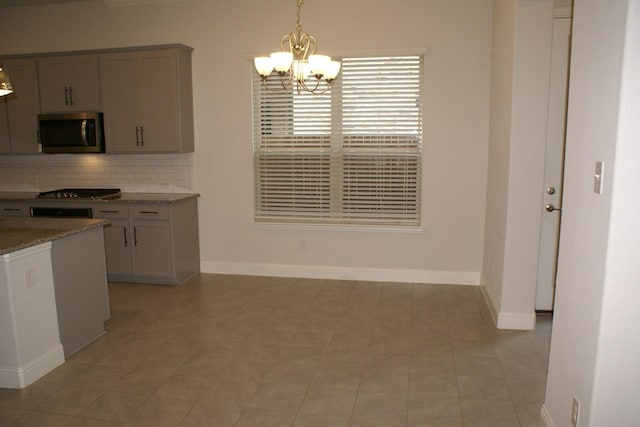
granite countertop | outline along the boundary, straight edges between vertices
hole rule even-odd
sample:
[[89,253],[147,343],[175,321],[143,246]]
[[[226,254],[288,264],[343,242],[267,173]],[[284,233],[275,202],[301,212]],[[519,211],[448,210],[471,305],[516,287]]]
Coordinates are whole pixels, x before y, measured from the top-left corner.
[[152,204],[156,203],[163,204],[174,204],[186,200],[199,197],[199,193],[123,193],[120,197],[106,200],[92,199],[61,199],[49,198],[43,199],[37,198],[38,192],[0,192],[0,202],[20,202],[73,203],[145,203]]
[[14,217],[16,218],[0,218],[0,256],[36,245],[82,232],[109,224],[108,220],[96,219],[80,219],[58,218],[54,220],[47,218]]

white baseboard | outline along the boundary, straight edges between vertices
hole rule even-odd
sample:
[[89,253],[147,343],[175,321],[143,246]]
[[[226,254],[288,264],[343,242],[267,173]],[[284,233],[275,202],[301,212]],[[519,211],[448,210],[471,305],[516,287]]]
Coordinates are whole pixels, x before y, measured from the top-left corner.
[[540,410],[540,416],[539,420],[538,427],[555,427],[555,426],[551,417],[545,405],[543,404]]
[[485,300],[485,302],[488,308],[493,321],[494,325],[497,325],[498,321],[497,322],[498,316],[497,311],[492,298],[491,293],[489,289],[484,282],[484,276],[481,283],[481,288],[482,294]]
[[485,283],[483,277],[481,288],[484,298],[489,310],[494,323],[498,329],[525,330],[531,330],[535,329],[536,321],[535,311],[530,313],[510,312],[501,311],[497,309],[489,287]]
[[43,354],[37,359],[21,366],[14,367],[4,366],[0,366],[0,387],[5,388],[21,389],[30,385],[45,375],[65,362],[63,347],[58,345],[48,352]]
[[499,312],[496,325],[498,329],[527,330],[531,330],[535,329],[536,321],[536,317],[535,312],[531,313],[517,313]]
[[466,272],[444,271],[361,268],[314,266],[273,264],[243,263],[230,263],[210,262],[202,261],[201,266],[202,273],[226,274],[260,276],[287,277],[322,279],[354,280],[413,283],[469,285],[479,286],[480,272]]

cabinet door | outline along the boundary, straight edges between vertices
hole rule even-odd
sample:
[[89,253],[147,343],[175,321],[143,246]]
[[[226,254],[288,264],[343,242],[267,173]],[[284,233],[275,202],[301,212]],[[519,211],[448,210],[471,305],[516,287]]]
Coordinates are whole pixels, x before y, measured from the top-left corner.
[[91,56],[86,56],[70,57],[68,62],[69,66],[70,82],[70,102],[71,110],[76,111],[101,111],[98,66],[97,56],[93,55]]
[[173,259],[171,249],[170,225],[168,221],[160,220],[140,220],[132,219],[132,224],[134,236],[133,248],[134,262],[134,274],[139,277],[155,277],[170,278],[174,276],[173,265]]
[[7,110],[12,153],[17,154],[39,153],[37,116],[40,111],[38,92],[37,67],[35,59],[3,60],[4,66],[9,70],[14,91],[13,93],[5,97]]
[[77,56],[45,58],[38,60],[41,105],[43,112],[91,111],[100,111],[98,68],[97,55],[79,55]]
[[0,98],[0,154],[6,154],[10,153],[10,141],[7,110],[5,97]]
[[179,152],[178,98],[177,77],[177,60],[175,51],[158,51],[141,54],[140,59],[140,74],[144,77],[140,79],[139,92],[141,110],[140,123],[143,129],[142,145],[143,151],[160,152]]
[[50,58],[38,60],[39,74],[40,98],[43,112],[54,112],[67,111],[69,107],[69,103],[68,88],[69,84],[66,71],[66,64],[63,58]]
[[108,152],[117,153],[138,152],[140,148],[140,140],[137,105],[138,101],[137,90],[137,64],[136,57],[131,54],[107,54],[100,57],[101,80],[103,99],[106,148]]
[[109,219],[111,225],[104,227],[107,272],[109,276],[131,276],[133,271],[132,267],[131,244],[131,238],[128,219]]
[[92,206],[92,211],[93,217],[110,220],[111,225],[104,227],[105,246],[107,271],[110,276],[131,276],[133,272],[132,264],[131,241],[131,232],[129,224],[129,213],[128,206],[124,205],[114,205],[101,203]]

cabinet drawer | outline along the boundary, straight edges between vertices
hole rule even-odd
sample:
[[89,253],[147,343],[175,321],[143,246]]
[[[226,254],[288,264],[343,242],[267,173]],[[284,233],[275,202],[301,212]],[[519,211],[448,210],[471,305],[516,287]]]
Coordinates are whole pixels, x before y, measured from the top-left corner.
[[92,213],[94,218],[102,218],[106,219],[111,218],[127,218],[129,214],[128,206],[124,205],[119,205],[103,204],[105,205],[92,206]]
[[28,205],[20,204],[2,203],[4,204],[0,204],[0,216],[30,216],[30,210]]
[[151,205],[139,205],[131,206],[131,217],[137,219],[169,219],[169,206],[155,205]]

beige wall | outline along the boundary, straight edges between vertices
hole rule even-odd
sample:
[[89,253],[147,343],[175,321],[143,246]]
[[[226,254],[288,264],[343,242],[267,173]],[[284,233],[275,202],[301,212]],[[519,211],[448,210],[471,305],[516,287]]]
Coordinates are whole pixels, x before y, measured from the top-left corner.
[[551,40],[554,4],[552,0],[495,0],[494,5],[493,62],[492,66],[489,170],[483,268],[483,284],[499,328],[531,329],[535,324],[535,297],[542,204],[542,192],[546,141]]
[[[550,355],[546,399],[543,410],[547,426],[568,426],[573,397],[581,403],[579,426],[630,426],[638,424],[637,397],[640,392],[640,336],[636,331],[640,318],[638,303],[640,296],[640,228],[638,220],[640,216],[640,172],[638,168],[640,129],[640,85],[637,77],[640,72],[640,0],[578,0],[575,5],[573,31],[563,206],[562,230],[560,242],[555,315]],[[605,161],[602,194],[592,192],[595,161]]]
[[509,172],[509,159],[511,135],[511,106],[513,94],[513,77],[515,34],[515,10],[516,2],[513,0],[495,1],[493,12],[493,44],[491,82],[491,107],[487,194],[483,268],[483,283],[496,310],[500,309],[502,302],[502,289],[504,264]]
[[[319,50],[331,53],[421,48],[429,48],[426,63],[424,171],[423,190],[423,231],[413,233],[314,229],[259,228],[252,223],[253,187],[251,128],[250,55],[278,49],[280,36],[295,29],[295,2],[291,0],[265,1],[232,1],[186,0],[175,3],[109,8],[98,2],[2,9],[3,24],[0,28],[4,54],[158,44],[181,42],[193,47],[193,71],[196,145],[194,190],[200,193],[201,256],[204,270],[269,274],[367,278],[385,280],[430,281],[477,284],[482,261],[488,145],[490,63],[492,0],[452,0],[306,1],[302,11],[303,28],[318,39]],[[298,249],[301,239],[306,242],[306,251]]]

